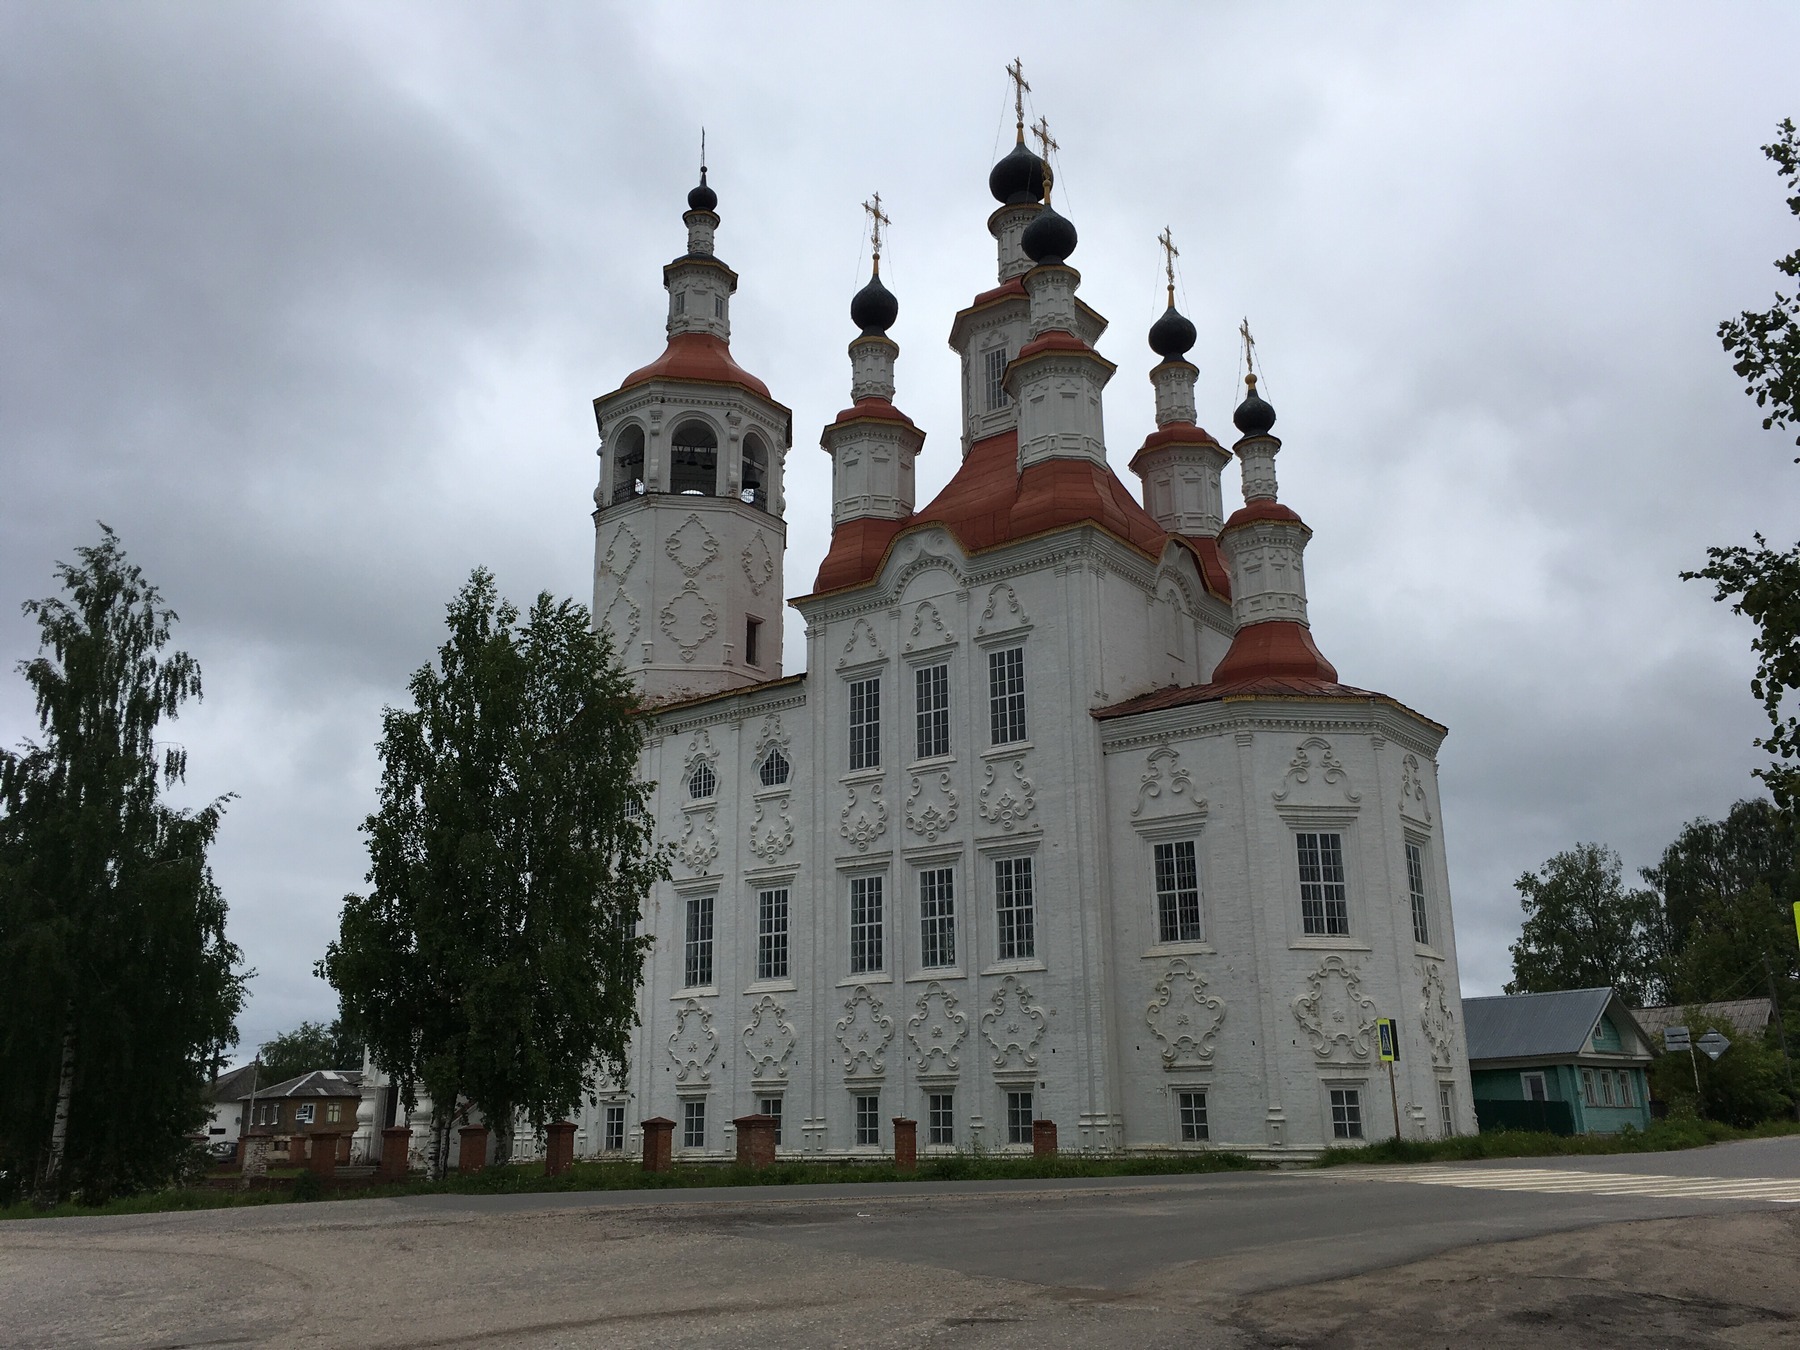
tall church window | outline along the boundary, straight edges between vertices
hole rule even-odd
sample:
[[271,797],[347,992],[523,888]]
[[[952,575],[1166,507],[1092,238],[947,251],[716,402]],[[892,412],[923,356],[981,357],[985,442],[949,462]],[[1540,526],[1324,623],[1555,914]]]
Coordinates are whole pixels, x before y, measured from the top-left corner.
[[1031,1144],[1033,1140],[1034,1101],[1032,1091],[1010,1091],[1006,1093],[1007,1099],[1007,1143],[1014,1145]]
[[1412,915],[1412,924],[1415,941],[1420,944],[1429,944],[1429,925],[1422,850],[1418,843],[1409,840],[1405,844],[1405,854]]
[[714,896],[692,896],[687,900],[684,951],[684,988],[698,988],[713,985],[713,924]]
[[768,510],[768,474],[769,454],[766,446],[760,437],[752,433],[744,437],[741,464],[741,501],[761,509]]
[[1360,1139],[1364,1137],[1359,1089],[1333,1089],[1328,1090],[1332,1120],[1333,1137],[1339,1139]]
[[760,890],[758,897],[758,945],[757,978],[764,981],[789,978],[789,913],[790,891],[785,887]]
[[641,427],[628,426],[619,433],[613,456],[612,502],[616,503],[628,500],[644,492],[644,433]]
[[703,1098],[683,1102],[683,1147],[687,1149],[701,1149],[705,1148],[706,1124],[706,1104]]
[[995,897],[997,921],[997,960],[1028,960],[1035,956],[1035,905],[1032,857],[1001,858],[995,861]]
[[849,728],[850,738],[849,767],[851,771],[878,767],[880,763],[880,676],[872,676],[849,685]]
[[692,799],[699,800],[711,797],[715,794],[717,783],[716,774],[709,763],[703,760],[695,766],[689,777],[688,784],[689,795]]
[[1157,900],[1159,941],[1165,943],[1202,941],[1202,929],[1196,846],[1192,839],[1154,844],[1153,855]]
[[704,422],[690,421],[677,427],[671,439],[671,467],[670,490],[675,493],[711,495],[716,491],[717,471],[717,438],[712,428]]
[[745,617],[744,659],[746,664],[753,667],[761,667],[760,638],[761,620],[751,617]]
[[792,767],[779,748],[772,748],[764,759],[759,771],[759,780],[764,787],[773,787],[788,783]]
[[920,966],[926,968],[953,967],[956,962],[954,882],[954,870],[946,867],[922,870],[919,874],[920,929],[921,933]]
[[991,740],[994,746],[1026,740],[1025,684],[1022,647],[989,653]]
[[1297,832],[1296,838],[1303,931],[1309,935],[1347,936],[1349,932],[1346,882],[1343,861],[1342,836],[1335,832]]
[[948,755],[950,751],[948,664],[940,664],[915,669],[916,757],[920,759]]
[[1008,398],[1004,385],[1004,379],[1008,360],[1006,348],[1002,346],[988,351],[984,356],[985,369],[986,410],[991,412],[1004,407]]
[[850,880],[850,968],[852,975],[884,970],[883,936],[883,876],[857,876]]

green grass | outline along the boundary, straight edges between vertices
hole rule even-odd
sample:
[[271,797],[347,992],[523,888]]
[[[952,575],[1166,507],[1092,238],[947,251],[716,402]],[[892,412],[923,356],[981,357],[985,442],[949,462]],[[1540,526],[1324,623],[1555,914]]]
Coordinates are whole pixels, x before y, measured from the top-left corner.
[[1442,1162],[1497,1158],[1608,1155],[1679,1150],[1744,1139],[1775,1137],[1800,1133],[1800,1122],[1775,1120],[1746,1130],[1699,1119],[1655,1120],[1644,1132],[1628,1127],[1616,1134],[1560,1136],[1554,1134],[1517,1131],[1498,1131],[1434,1141],[1387,1140],[1359,1148],[1335,1148],[1327,1151],[1317,1165],[1327,1167],[1349,1164]]
[[[636,1162],[576,1162],[563,1177],[546,1178],[541,1163],[495,1166],[470,1176],[454,1174],[440,1182],[414,1180],[403,1183],[326,1189],[319,1201],[435,1194],[506,1194],[751,1186],[765,1187],[817,1184],[862,1184],[1046,1178],[1113,1177],[1228,1172],[1259,1167],[1242,1155],[1224,1151],[1165,1156],[1061,1155],[1043,1159],[966,1153],[923,1159],[914,1173],[899,1173],[891,1163],[847,1163],[782,1161],[760,1171],[720,1164],[679,1164],[664,1173],[645,1173]],[[26,1203],[0,1208],[0,1220],[129,1214],[298,1202],[286,1189],[246,1192],[184,1188],[128,1197],[92,1207],[68,1203],[42,1211]]]

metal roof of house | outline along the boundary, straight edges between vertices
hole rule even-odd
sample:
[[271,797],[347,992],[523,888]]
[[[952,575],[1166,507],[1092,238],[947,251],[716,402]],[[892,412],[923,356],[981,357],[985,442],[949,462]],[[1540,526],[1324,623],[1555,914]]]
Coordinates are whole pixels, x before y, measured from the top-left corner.
[[[1699,1004],[1697,1010],[1699,1017],[1726,1021],[1743,1033],[1762,1032],[1772,1020],[1772,1006],[1770,998],[1760,997]],[[1659,1005],[1634,1011],[1634,1016],[1646,1034],[1655,1039],[1665,1027],[1682,1023],[1686,1020],[1689,1008],[1682,1005]]]
[[[284,1098],[361,1098],[361,1070],[316,1070],[268,1087],[259,1087],[254,1094],[257,1099]],[[247,1090],[239,1095],[238,1100],[248,1100],[252,1094]]]
[[240,1091],[249,1087],[256,1065],[252,1063],[227,1071],[214,1080],[209,1089],[209,1099],[215,1102],[223,1102],[239,1099]]
[[[1616,1002],[1613,1012],[1631,1018],[1630,1010],[1617,1000],[1610,987],[1546,993],[1470,998],[1462,999],[1469,1060],[1514,1060],[1580,1054],[1590,1049],[1590,1038],[1601,1016]],[[1622,1037],[1630,1029],[1619,1026]]]

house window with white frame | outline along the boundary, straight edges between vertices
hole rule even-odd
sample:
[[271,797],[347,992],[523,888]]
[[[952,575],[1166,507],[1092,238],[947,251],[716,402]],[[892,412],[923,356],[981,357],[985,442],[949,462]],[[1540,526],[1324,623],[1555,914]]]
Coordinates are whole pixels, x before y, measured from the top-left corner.
[[1413,934],[1417,943],[1428,944],[1430,940],[1425,878],[1422,847],[1409,839],[1405,844],[1405,855],[1409,893],[1411,902]]
[[880,767],[880,676],[871,676],[849,683],[849,767],[851,771]]
[[625,1106],[621,1104],[608,1104],[604,1107],[603,1120],[603,1151],[615,1153],[623,1152],[625,1147]]
[[773,1134],[773,1142],[776,1147],[781,1147],[782,1141],[783,1098],[779,1095],[758,1097],[757,1112],[774,1120]]
[[941,1146],[953,1146],[955,1141],[954,1130],[954,1096],[951,1092],[928,1093],[927,1132],[928,1145]]
[[1163,943],[1200,942],[1203,938],[1196,844],[1191,840],[1157,842],[1153,847],[1153,855],[1158,917],[1158,940]]
[[1597,1107],[1599,1104],[1594,1074],[1593,1070],[1583,1068],[1581,1072],[1583,1091],[1585,1104],[1590,1107]]
[[855,1111],[855,1142],[857,1147],[878,1147],[880,1143],[880,1127],[879,1096],[875,1094],[860,1094],[854,1097]]
[[1359,1088],[1331,1088],[1329,1094],[1333,1137],[1337,1139],[1360,1139],[1364,1137]]
[[713,953],[713,933],[714,899],[712,895],[688,897],[686,904],[684,955],[684,987],[691,988],[712,986],[714,976]]
[[1016,647],[988,653],[990,698],[991,744],[1002,745],[1026,740],[1027,736],[1023,648]]
[[309,1102],[299,1104],[296,1110],[295,1119],[297,1124],[313,1124],[315,1119],[315,1105]]
[[1619,1072],[1618,1079],[1618,1104],[1622,1107],[1634,1107],[1634,1097],[1630,1070]]
[[342,1115],[342,1104],[337,1102],[331,1102],[326,1105],[325,1119],[327,1124],[340,1123]]
[[1030,856],[995,859],[994,865],[997,930],[997,959],[1004,961],[1035,958],[1035,910],[1033,860]]
[[703,1098],[686,1100],[683,1104],[683,1147],[687,1149],[704,1149],[706,1145],[706,1103]]
[[923,869],[919,872],[920,947],[920,965],[925,968],[953,967],[956,963],[954,869],[947,867]]
[[1004,385],[1004,381],[1008,358],[1006,348],[1002,346],[987,351],[984,358],[985,366],[986,410],[992,412],[1005,406],[1008,396]]
[[1614,1103],[1613,1076],[1611,1072],[1603,1070],[1600,1074],[1600,1087],[1602,1100],[1601,1104],[1610,1108]]
[[948,755],[950,751],[950,722],[949,669],[946,663],[915,669],[916,758],[923,759]]
[[1190,1090],[1177,1092],[1179,1135],[1182,1142],[1205,1142],[1210,1138],[1207,1111],[1207,1095],[1204,1091]]
[[1341,834],[1334,832],[1296,832],[1296,840],[1303,932],[1308,935],[1345,936],[1349,934],[1347,895]]
[[789,922],[790,892],[786,886],[760,890],[758,894],[758,929],[757,980],[786,980],[789,976]]
[[1032,1125],[1035,1113],[1032,1091],[1008,1091],[1006,1095],[1007,1101],[1007,1143],[1015,1145],[1033,1143]]
[[885,880],[881,875],[856,876],[850,879],[849,906],[850,969],[853,974],[876,972],[884,969],[883,889]]

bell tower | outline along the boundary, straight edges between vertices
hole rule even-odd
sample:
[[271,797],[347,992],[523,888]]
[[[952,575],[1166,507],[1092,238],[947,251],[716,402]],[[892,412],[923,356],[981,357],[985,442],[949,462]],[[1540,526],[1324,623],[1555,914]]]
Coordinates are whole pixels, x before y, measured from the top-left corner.
[[782,675],[784,467],[791,440],[791,411],[771,398],[767,385],[737,365],[730,352],[730,303],[738,276],[714,255],[718,200],[702,163],[699,184],[687,194],[687,251],[662,269],[668,297],[667,344],[663,354],[593,402],[600,438],[600,483],[594,495],[596,540],[593,613],[650,703],[658,703],[721,692]]

